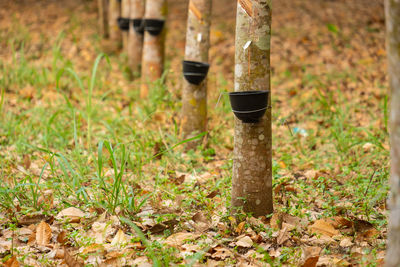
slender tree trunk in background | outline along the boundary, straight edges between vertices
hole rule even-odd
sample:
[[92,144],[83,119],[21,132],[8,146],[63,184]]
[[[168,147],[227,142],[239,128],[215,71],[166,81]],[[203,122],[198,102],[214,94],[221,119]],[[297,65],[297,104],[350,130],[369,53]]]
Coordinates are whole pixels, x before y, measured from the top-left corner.
[[109,18],[109,32],[110,40],[117,46],[115,47],[120,47],[121,39],[121,32],[118,26],[118,24],[117,20],[121,13],[121,5],[119,1],[117,0],[108,0],[109,2],[109,8],[108,12]]
[[109,37],[108,12],[108,7],[109,5],[108,0],[98,0],[98,6],[99,20],[99,24],[100,32],[104,39]]
[[388,60],[389,80],[391,91],[391,105],[390,128],[391,158],[391,173],[390,182],[391,186],[388,204],[390,209],[388,239],[388,249],[386,259],[386,266],[395,267],[400,266],[400,1],[396,0],[385,0],[385,8],[387,35],[387,50]]
[[[130,0],[122,0],[121,3],[121,17],[124,18],[129,18],[130,16]],[[128,43],[129,31],[122,31],[122,38],[123,50],[126,54],[128,51]]]
[[[211,12],[212,0],[190,0],[186,36],[185,59],[191,61],[208,62],[208,54],[210,43],[210,32]],[[206,130],[207,112],[207,77],[199,85],[191,84],[183,78],[182,113],[182,127],[184,138],[190,138]],[[188,143],[188,148],[192,148],[197,145],[200,141],[194,142]]]
[[[272,186],[272,153],[271,148],[272,144],[271,129],[271,111],[269,107],[259,123],[243,123],[235,117],[234,155],[232,185],[232,207],[242,207],[245,212],[251,212],[255,216],[267,215],[273,212]],[[270,49],[271,27],[271,0],[239,0],[237,10],[235,52],[235,91],[262,90],[270,90]]]
[[[153,82],[160,78],[161,78],[163,72],[164,56],[165,26],[161,34],[155,36],[146,31],[144,35],[143,51],[142,62],[142,80],[140,96],[143,98],[147,97],[149,88],[149,82]],[[160,19],[165,20],[167,13],[167,6],[166,0],[147,0],[145,8],[145,19]]]
[[[133,29],[132,24],[129,31],[128,52],[128,63],[130,67],[132,72],[134,75],[140,73],[140,68],[142,57],[143,34],[138,33]],[[130,0],[130,19],[143,19],[144,15],[145,0]]]

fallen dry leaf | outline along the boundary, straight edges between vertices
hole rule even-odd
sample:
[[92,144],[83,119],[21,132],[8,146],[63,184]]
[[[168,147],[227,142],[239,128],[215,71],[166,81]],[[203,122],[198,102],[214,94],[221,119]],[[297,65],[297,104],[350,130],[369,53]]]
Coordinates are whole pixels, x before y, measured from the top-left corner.
[[219,191],[217,190],[215,190],[213,191],[206,196],[206,198],[213,198],[219,194]]
[[65,247],[64,250],[64,258],[65,262],[68,266],[69,267],[83,267],[84,265],[84,264],[80,262],[75,258],[69,254],[69,253]]
[[270,220],[270,224],[271,228],[276,229],[281,229],[282,223],[282,217],[281,213],[278,212],[273,214]]
[[64,256],[65,251],[64,250],[59,248],[60,249],[56,249],[54,256],[54,259],[63,259],[65,258],[65,254]]
[[235,232],[239,235],[242,233],[246,222],[244,221],[240,223],[239,223],[235,230]]
[[36,232],[32,232],[28,239],[27,244],[30,245],[34,245],[34,244],[36,240]]
[[50,227],[46,222],[43,221],[37,226],[36,231],[36,241],[38,245],[45,246],[49,243],[52,236],[52,231]]
[[335,267],[336,266],[350,266],[353,265],[349,262],[347,260],[335,257],[334,257],[332,261]]
[[334,216],[336,217],[333,217],[328,220],[331,225],[335,228],[338,229],[345,228],[349,228],[353,226],[353,222],[343,217],[339,216]]
[[241,247],[249,248],[253,246],[253,242],[251,238],[248,236],[242,236],[244,237],[240,237],[236,243],[236,246]]
[[334,228],[327,220],[322,219],[314,222],[314,224],[310,226],[311,233],[324,235],[330,237],[340,234],[339,233],[339,231]]
[[303,262],[302,267],[314,267],[316,266],[319,259],[320,251],[321,253],[322,248],[318,247],[304,247],[302,248],[303,254],[302,253]]
[[123,245],[127,243],[127,239],[125,234],[120,228],[117,233],[114,237],[111,243],[111,246],[119,246]]
[[99,266],[102,267],[118,267],[122,266],[121,259],[119,258],[109,258],[111,259],[107,259]]
[[16,256],[15,255],[9,259],[5,262],[4,263],[4,267],[19,267],[20,265],[18,261]]
[[104,250],[104,246],[100,244],[92,244],[84,248],[81,252],[83,254],[98,253],[102,253]]
[[50,217],[46,215],[42,214],[39,214],[35,213],[37,214],[29,214],[25,215],[18,219],[18,224],[21,225],[30,225],[38,223],[42,221],[47,221]]
[[213,248],[214,253],[211,256],[212,258],[220,260],[225,260],[226,258],[233,257],[234,255],[230,250],[226,248],[221,246],[216,246],[218,247]]
[[195,225],[193,225],[196,230],[202,232],[206,231],[210,226],[210,224],[207,219],[203,212],[197,212],[192,218],[192,219],[195,223]]
[[374,228],[367,230],[363,232],[362,233],[357,235],[357,241],[364,241],[362,240],[369,241],[374,239],[381,234],[380,233],[380,232]]
[[351,238],[345,238],[341,240],[339,245],[342,247],[346,247],[345,248],[352,246],[353,244],[350,239]]
[[147,257],[145,256],[141,256],[137,258],[132,261],[132,265],[134,266],[138,266],[149,267],[153,266],[149,261]]
[[84,217],[85,214],[80,209],[73,207],[69,207],[59,212],[57,216],[56,215],[56,219],[62,220],[63,219],[67,219],[72,223],[76,223],[80,221],[82,217]]
[[60,244],[65,245],[68,240],[67,237],[67,233],[65,231],[61,231],[57,236],[57,242],[62,243]]
[[284,243],[285,242],[290,239],[289,231],[288,231],[287,227],[283,227],[279,232],[278,236],[277,237],[277,241],[278,245],[280,245]]
[[367,221],[356,218],[352,221],[354,221],[354,227],[357,233],[358,232],[364,232],[373,228],[374,228],[373,224]]
[[311,180],[316,178],[317,176],[317,171],[313,170],[307,170],[304,174],[305,177]]
[[193,240],[197,239],[200,235],[198,234],[181,232],[181,233],[172,234],[172,235],[167,238],[164,242],[164,244],[166,244],[170,246],[178,248],[179,247],[185,243],[185,241],[189,240]]
[[205,215],[203,214],[205,213],[203,213],[199,211],[200,212],[198,212],[194,215],[192,216],[192,220],[197,223],[201,222],[204,223],[208,223],[208,221]]
[[172,179],[173,183],[177,185],[181,185],[185,180],[186,175],[184,174],[178,176],[177,177]]

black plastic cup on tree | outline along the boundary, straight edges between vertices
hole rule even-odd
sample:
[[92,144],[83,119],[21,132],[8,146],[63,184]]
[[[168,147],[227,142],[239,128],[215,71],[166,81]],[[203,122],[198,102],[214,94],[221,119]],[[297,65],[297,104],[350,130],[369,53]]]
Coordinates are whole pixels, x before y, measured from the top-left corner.
[[244,123],[258,123],[262,117],[265,113],[268,106],[269,92],[271,91],[265,90],[257,90],[255,91],[246,91],[230,92],[229,97],[231,105],[232,110],[236,117]]
[[159,35],[162,31],[164,26],[165,20],[159,19],[145,19],[144,25],[144,29],[152,35],[155,36]]
[[131,19],[132,25],[133,25],[133,29],[139,34],[144,34],[145,27],[144,25],[145,21],[143,19],[139,18],[135,19]]
[[125,18],[119,17],[117,21],[118,23],[119,29],[123,31],[128,31],[129,29],[130,20],[129,18]]
[[183,70],[183,74],[185,78],[188,82],[192,84],[199,85],[205,78],[207,76],[210,65],[208,63],[193,61],[183,60],[185,61],[182,61]]

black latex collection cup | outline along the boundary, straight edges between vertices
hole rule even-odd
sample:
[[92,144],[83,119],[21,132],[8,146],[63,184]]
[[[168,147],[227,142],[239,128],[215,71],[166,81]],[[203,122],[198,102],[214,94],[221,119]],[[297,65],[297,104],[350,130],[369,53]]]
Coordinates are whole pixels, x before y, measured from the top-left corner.
[[144,25],[144,29],[152,35],[155,36],[159,35],[162,31],[164,26],[165,20],[159,19],[145,19]]
[[185,61],[182,61],[183,70],[183,74],[185,78],[189,83],[193,84],[198,85],[204,80],[207,75],[210,66],[208,63],[193,61],[183,60]]
[[262,117],[265,113],[268,107],[269,91],[267,90],[257,90],[255,91],[248,91],[230,92],[229,97],[233,113],[234,113],[236,117],[244,123],[255,123],[259,122]]
[[136,18],[138,19],[131,19],[132,24],[135,31],[136,32],[140,34],[144,34],[145,27],[144,24],[146,22],[142,19],[140,18]]
[[128,31],[129,29],[129,25],[130,19],[128,18],[124,18],[120,17],[117,19],[118,25],[120,30],[124,31]]

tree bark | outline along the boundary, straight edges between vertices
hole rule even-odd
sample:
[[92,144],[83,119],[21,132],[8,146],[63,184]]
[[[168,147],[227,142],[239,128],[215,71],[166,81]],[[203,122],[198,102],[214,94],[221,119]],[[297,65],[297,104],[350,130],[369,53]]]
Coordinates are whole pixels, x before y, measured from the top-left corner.
[[121,32],[118,26],[118,22],[117,21],[120,16],[121,12],[121,5],[119,1],[117,0],[109,0],[109,9],[108,13],[109,17],[109,30],[110,40],[118,47],[120,47],[121,39]]
[[390,266],[396,267],[400,266],[400,0],[385,0],[385,8],[387,35],[387,50],[388,60],[389,80],[391,91],[391,105],[390,128],[391,154],[391,171],[390,184],[391,186],[388,204],[390,211],[388,229],[389,227],[388,238],[388,249],[386,259],[386,266]]
[[[132,24],[129,31],[128,52],[128,63],[134,75],[135,74],[140,73],[140,68],[142,57],[143,34],[138,33],[134,30]],[[130,0],[130,19],[142,19],[144,15],[145,0]]]
[[99,22],[99,26],[100,32],[104,39],[109,37],[108,18],[108,7],[109,5],[108,0],[98,0],[98,4]]
[[[186,38],[185,59],[188,60],[208,63],[208,54],[210,43],[211,5],[212,7],[212,0],[190,0],[188,17]],[[182,127],[184,138],[190,138],[206,130],[207,112],[207,78],[198,85],[191,84],[183,78],[182,112]],[[188,148],[192,148],[200,142],[198,141],[188,143]]]
[[[130,0],[122,0],[121,3],[121,17],[124,18],[129,18],[130,16]],[[128,45],[129,31],[122,31],[122,37],[123,51],[126,53],[128,53]]]
[[[143,51],[142,60],[142,80],[140,96],[143,98],[147,97],[149,88],[149,83],[153,82],[160,78],[161,78],[163,72],[164,56],[165,26],[161,34],[155,36],[146,31],[144,35]],[[166,0],[147,0],[145,8],[145,19],[160,19],[165,20],[167,12]]]
[[[244,212],[249,212],[256,216],[266,215],[273,212],[272,188],[272,160],[271,111],[269,107],[259,123],[243,123],[235,117],[234,153],[232,185],[232,206],[243,208]],[[235,66],[235,91],[262,90],[270,90],[270,49],[271,27],[271,0],[239,0],[237,6]]]

